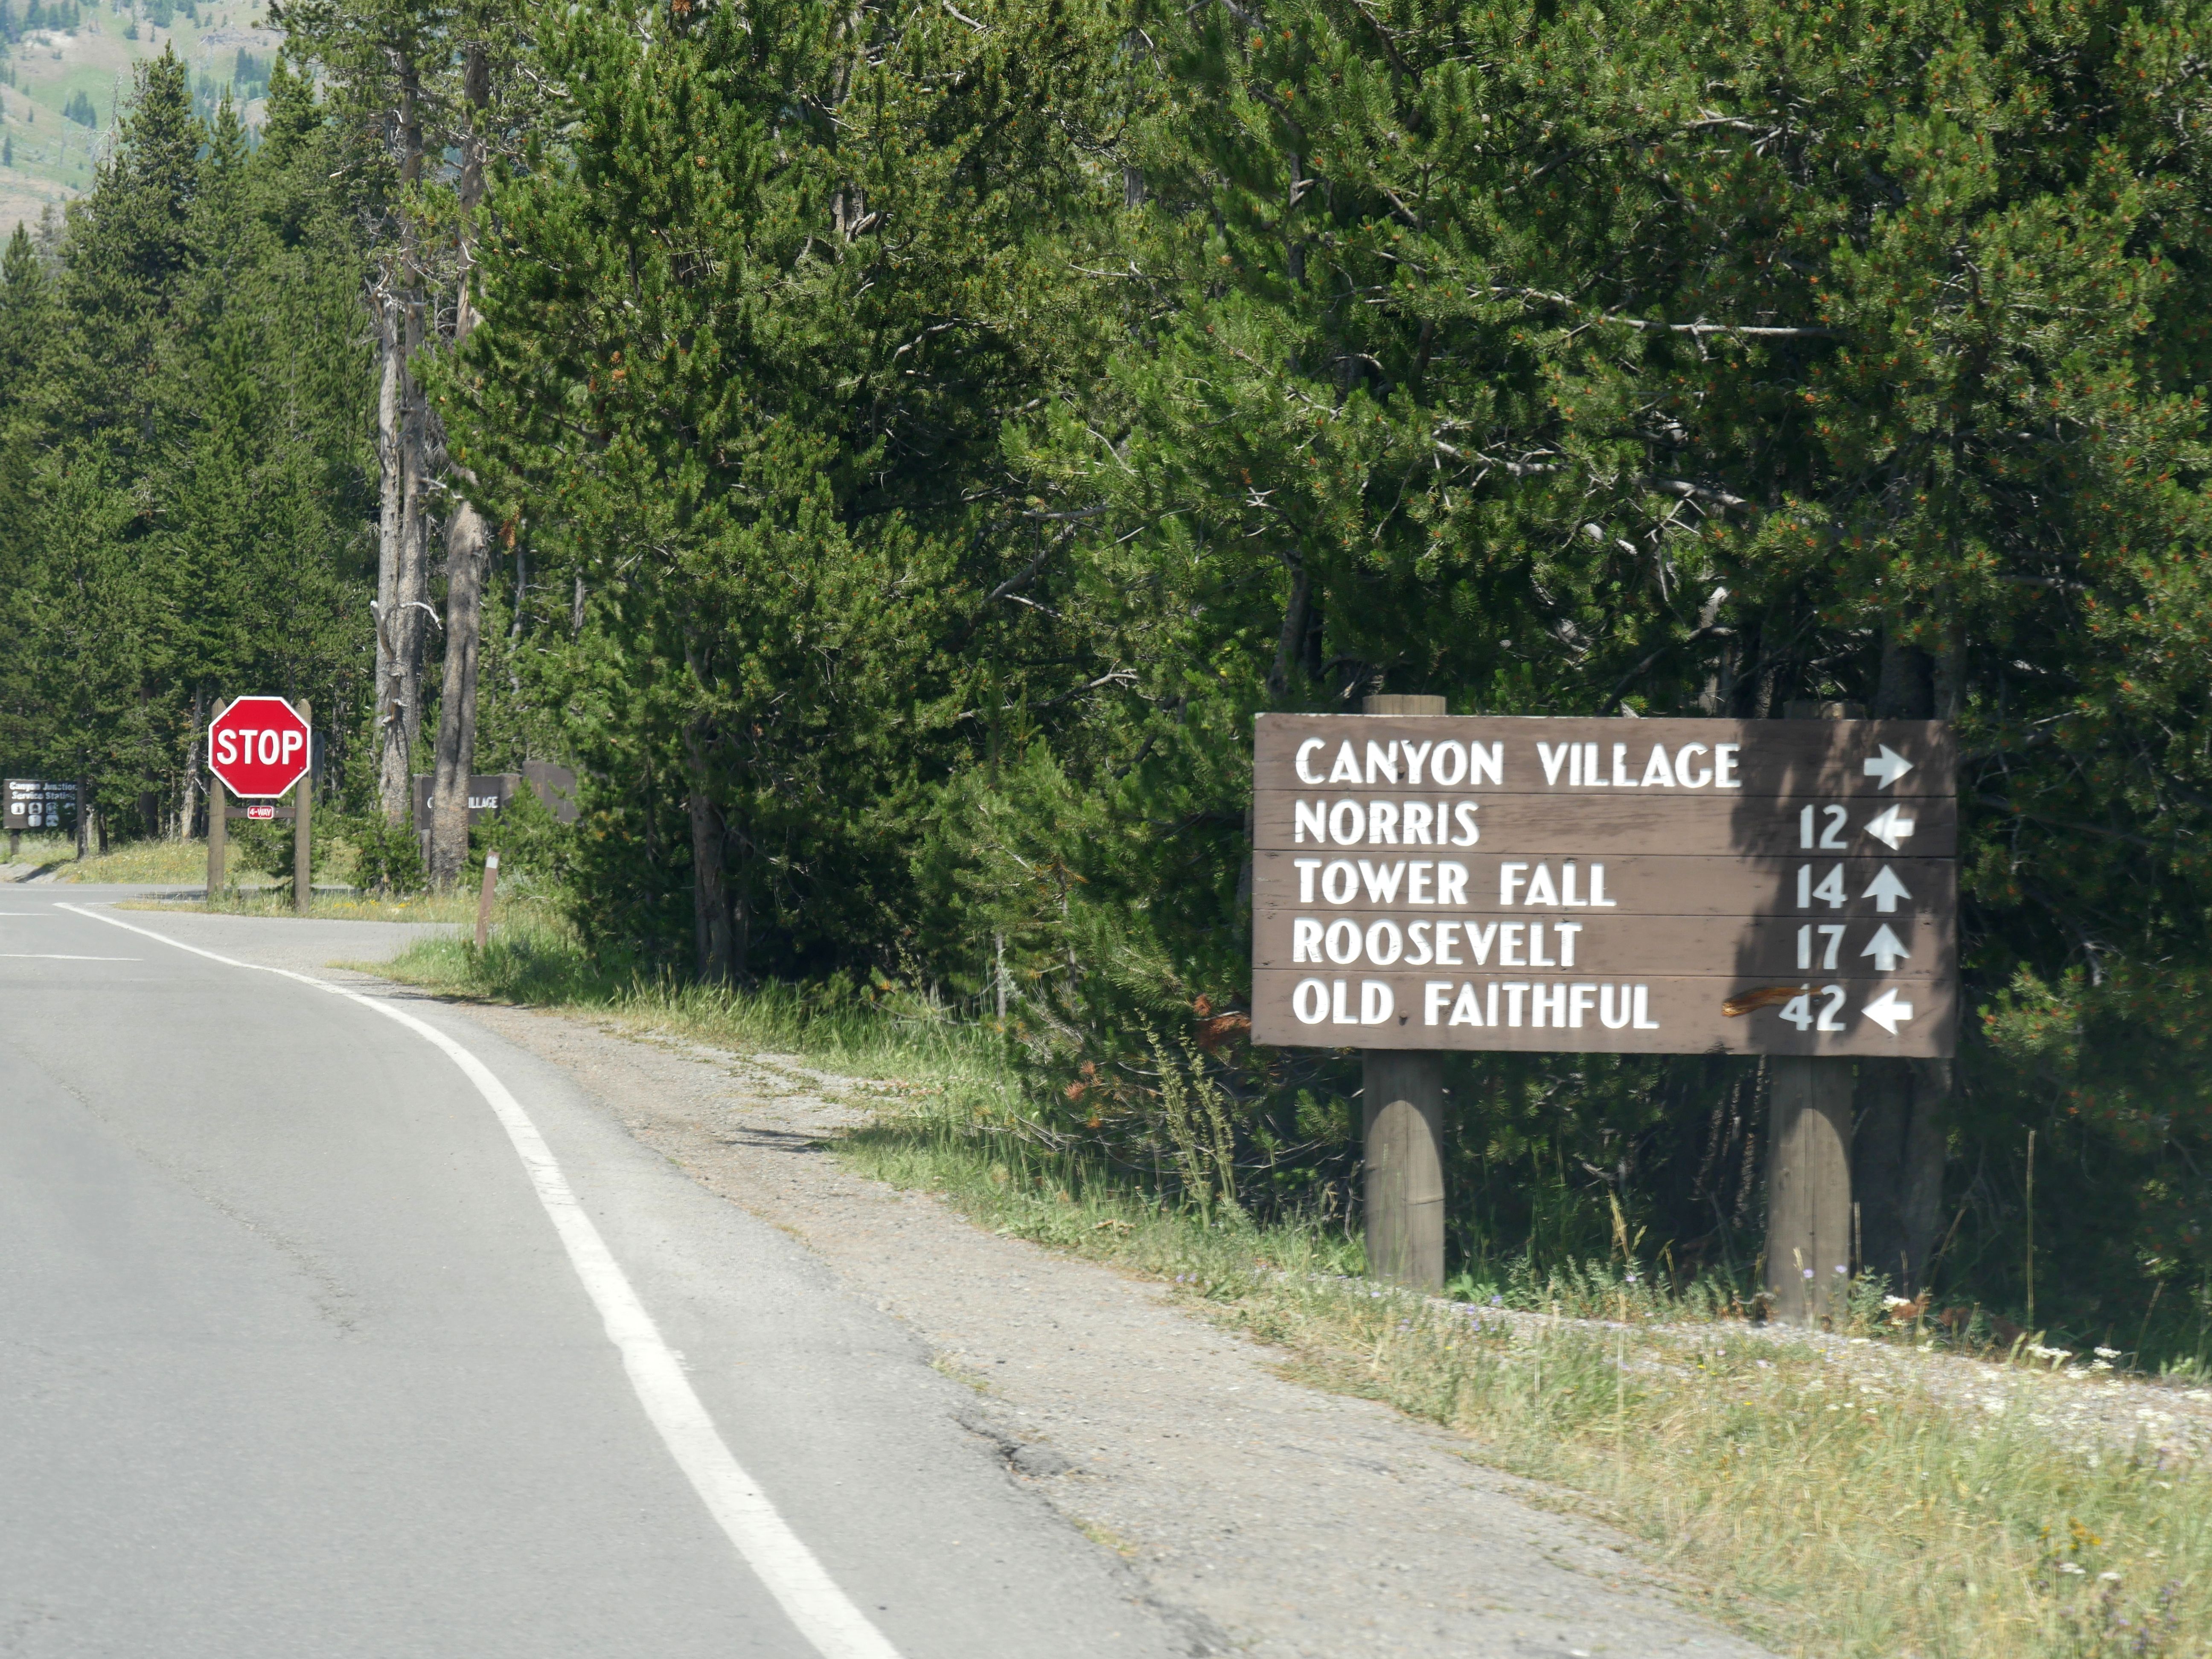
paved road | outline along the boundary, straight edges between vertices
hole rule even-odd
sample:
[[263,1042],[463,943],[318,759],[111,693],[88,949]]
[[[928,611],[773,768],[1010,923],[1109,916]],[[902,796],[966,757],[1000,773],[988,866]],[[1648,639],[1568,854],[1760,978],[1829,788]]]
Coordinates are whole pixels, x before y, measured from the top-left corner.
[[[1103,1553],[1050,1515],[953,1416],[957,1392],[896,1322],[852,1298],[808,1253],[638,1146],[545,1065],[428,1000],[392,997],[420,1029],[297,979],[217,961],[60,907],[101,908],[100,890],[0,887],[0,1656],[235,1659],[759,1656],[761,1659],[1149,1656],[1188,1648]],[[355,925],[125,913],[113,918],[236,959],[300,967],[362,953]],[[482,1086],[437,1035],[481,1062]]]

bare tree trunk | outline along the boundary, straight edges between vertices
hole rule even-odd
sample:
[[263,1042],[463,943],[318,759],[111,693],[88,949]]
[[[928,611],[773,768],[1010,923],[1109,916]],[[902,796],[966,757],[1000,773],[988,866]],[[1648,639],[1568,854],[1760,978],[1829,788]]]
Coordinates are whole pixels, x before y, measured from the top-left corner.
[[[381,309],[380,349],[384,357],[379,402],[379,455],[382,482],[380,521],[379,678],[380,801],[388,823],[408,823],[412,814],[411,761],[420,729],[423,619],[434,615],[428,604],[427,525],[423,514],[427,410],[407,365],[423,342],[423,279],[416,228],[410,212],[401,209],[399,267]],[[419,71],[410,54],[402,52],[396,58],[401,185],[410,189],[421,180],[423,156]]]
[[402,717],[408,696],[401,668],[400,568],[403,563],[403,503],[404,490],[401,433],[404,370],[396,296],[380,292],[377,298],[380,372],[377,415],[377,446],[380,480],[376,618],[376,726],[380,805],[387,824],[405,823],[410,810],[408,760]]
[[203,764],[201,748],[204,742],[207,720],[204,690],[195,690],[192,700],[192,736],[188,747],[186,765],[180,786],[176,839],[180,842],[189,841],[197,821],[200,778]]
[[[432,884],[441,890],[452,885],[466,868],[468,850],[468,781],[474,763],[483,591],[489,542],[489,528],[475,505],[459,495],[447,525],[447,587],[444,672],[434,757],[428,871]],[[459,352],[472,329],[473,215],[483,198],[484,149],[481,120],[489,92],[485,50],[479,42],[468,47],[464,86],[470,113],[457,194],[461,225],[453,349]],[[457,468],[456,479],[465,488],[477,482],[471,471]]]
[[483,518],[471,504],[462,500],[450,517],[447,528],[447,620],[444,668],[431,803],[429,878],[434,888],[446,890],[465,873],[468,860],[468,785],[474,762],[482,592],[488,537]]

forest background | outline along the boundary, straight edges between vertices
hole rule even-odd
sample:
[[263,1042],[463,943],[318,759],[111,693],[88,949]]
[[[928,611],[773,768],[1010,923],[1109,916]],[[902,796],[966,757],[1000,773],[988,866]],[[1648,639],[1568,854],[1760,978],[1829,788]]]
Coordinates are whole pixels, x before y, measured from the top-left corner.
[[[1155,1179],[1179,1089],[1219,1091],[1247,1207],[1342,1217],[1354,1194],[1356,1058],[1246,1045],[1250,716],[1262,708],[1346,709],[1371,690],[1438,692],[1462,714],[1776,715],[1804,699],[1957,721],[1964,757],[1965,1049],[1948,1079],[1862,1077],[1860,1158],[1933,1170],[1938,1294],[2021,1314],[2032,1270],[2042,1326],[2160,1355],[2203,1352],[2212,1308],[2210,600],[2209,10],[2201,3],[1311,0],[1162,9],[1150,0],[520,5],[296,0],[252,127],[166,53],[146,64],[85,198],[7,245],[0,280],[0,766],[89,782],[102,834],[191,836],[204,821],[196,741],[217,697],[246,689],[312,697],[330,742],[324,790],[395,881],[407,877],[406,781],[558,760],[581,774],[582,819],[529,849],[599,972],[799,986],[814,1005],[989,1022],[1035,1078],[1033,1133]],[[1674,1270],[1749,1276],[1759,1249],[1762,1077],[1747,1060],[1540,1056],[1453,1061],[1453,1245],[1461,1264],[1563,1261],[1631,1237]],[[429,876],[465,872],[464,820],[442,808]]]

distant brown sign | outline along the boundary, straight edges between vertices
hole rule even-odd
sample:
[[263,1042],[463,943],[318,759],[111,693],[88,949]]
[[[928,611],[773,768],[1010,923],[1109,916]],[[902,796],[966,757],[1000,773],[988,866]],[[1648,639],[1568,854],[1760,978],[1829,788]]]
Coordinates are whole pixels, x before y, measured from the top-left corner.
[[0,787],[0,814],[5,817],[0,826],[11,832],[34,831],[43,830],[75,830],[78,803],[78,784],[27,779],[7,779]]
[[[570,769],[544,763],[526,761],[522,774],[472,775],[468,782],[467,798],[468,822],[473,826],[494,819],[526,785],[561,823],[573,823],[578,817],[575,775]],[[431,802],[434,780],[432,774],[414,775],[415,826],[417,833],[428,833],[431,823]]]
[[1945,1056],[1954,1052],[1957,1015],[1955,757],[1948,726],[1930,721],[1567,720],[1261,714],[1255,763],[1254,1038],[1267,1043],[1334,1047]]

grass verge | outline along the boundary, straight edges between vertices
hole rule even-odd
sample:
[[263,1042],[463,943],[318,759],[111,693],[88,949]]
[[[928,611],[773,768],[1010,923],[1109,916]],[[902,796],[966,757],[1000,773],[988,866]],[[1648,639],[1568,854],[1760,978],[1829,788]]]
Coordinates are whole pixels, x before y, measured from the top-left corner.
[[76,859],[72,842],[61,837],[25,836],[17,861],[46,867],[57,883],[159,884],[205,882],[207,854],[204,841],[150,840],[120,843],[106,854]]
[[[312,897],[308,919],[393,921],[474,926],[477,908],[477,894],[459,891],[447,894],[419,893],[385,896],[318,891]],[[128,900],[117,907],[122,908],[270,917],[295,916],[289,882],[229,888],[211,902],[204,898]],[[495,900],[493,925],[513,927],[536,915],[534,902],[526,899]]]
[[620,982],[597,974],[556,928],[516,927],[480,957],[465,939],[425,940],[379,971],[449,994],[581,1007],[635,1029],[671,1031],[736,1048],[797,1053],[827,1066],[896,1084],[900,1103],[839,1147],[853,1168],[896,1185],[935,1190],[981,1224],[1162,1279],[1213,1319],[1279,1347],[1288,1374],[1376,1400],[1464,1435],[1477,1461],[1548,1482],[1571,1502],[1630,1533],[1719,1618],[1785,1652],[1863,1659],[2164,1659],[2212,1648],[2212,1477],[2140,1451],[2079,1452],[2057,1445],[1996,1367],[1970,1399],[1939,1398],[1919,1383],[1874,1382],[1814,1345],[1771,1342],[1728,1322],[1682,1322],[1698,1310],[1601,1268],[1518,1294],[1612,1322],[1514,1316],[1504,1309],[1424,1299],[1358,1279],[1359,1248],[1337,1228],[1255,1224],[1230,1206],[1205,1212],[1162,1203],[1133,1178],[1044,1146],[1025,1128],[1022,1093],[991,1034],[918,1015],[813,1005],[789,992],[754,996]]

